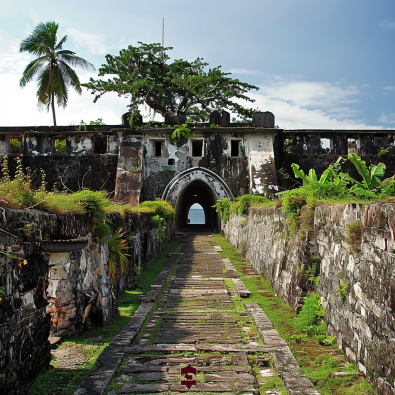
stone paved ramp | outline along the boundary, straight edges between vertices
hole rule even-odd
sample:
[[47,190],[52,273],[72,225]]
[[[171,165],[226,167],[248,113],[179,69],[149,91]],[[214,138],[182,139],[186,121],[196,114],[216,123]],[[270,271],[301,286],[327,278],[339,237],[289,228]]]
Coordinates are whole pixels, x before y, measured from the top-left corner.
[[[249,292],[242,282],[238,281],[233,266],[219,255],[220,249],[209,236],[190,236],[185,238],[178,259],[166,266],[167,282],[162,272],[160,284],[156,284],[155,293],[157,297],[156,305],[145,327],[135,342],[136,324],[130,324],[112,345],[113,349],[104,351],[113,363],[112,369],[103,359],[75,394],[103,394],[111,378],[115,377],[109,395],[128,394],[179,393],[246,394],[279,394],[275,391],[259,390],[274,373],[270,365],[270,353],[284,378],[284,382],[290,394],[318,394],[298,367],[284,340],[280,337],[260,308],[254,303],[246,303],[246,310],[242,302],[233,303],[232,298],[239,295],[248,300]],[[181,368],[189,365],[197,369],[196,384],[188,390],[182,383]],[[148,297],[147,303],[141,304],[152,307],[152,298]],[[142,307],[145,317],[150,309]],[[131,335],[130,341],[126,340],[127,334]]]

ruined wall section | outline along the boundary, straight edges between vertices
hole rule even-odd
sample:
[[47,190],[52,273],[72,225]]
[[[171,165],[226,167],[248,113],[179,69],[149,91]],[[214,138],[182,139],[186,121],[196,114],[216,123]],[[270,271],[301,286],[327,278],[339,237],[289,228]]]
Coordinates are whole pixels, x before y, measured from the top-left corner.
[[[274,142],[277,171],[281,170],[293,176],[293,172],[291,167],[292,163],[297,163],[306,174],[310,169],[314,169],[319,177],[327,167],[335,162],[339,156],[347,156],[349,152],[354,152],[360,156],[368,164],[376,164],[382,161],[386,166],[386,174],[387,176],[395,173],[395,162],[394,158],[395,150],[395,134],[390,131],[378,130],[285,130],[276,136]],[[360,177],[354,166],[347,162],[343,166],[343,171],[347,171],[351,176],[357,179]],[[288,189],[295,183],[291,180],[288,180]],[[283,187],[287,186],[285,178]]]
[[120,147],[117,168],[115,192],[114,200],[135,206],[137,206],[140,202],[140,194],[142,181],[141,172],[142,174],[143,144],[143,137],[138,135],[125,135],[120,137]]
[[[12,210],[0,208],[0,335],[0,393],[10,395],[23,394],[27,393],[27,385],[43,368],[47,367],[50,361],[50,346],[48,342],[48,338],[50,327],[50,317],[46,312],[47,305],[46,292],[48,277],[48,262],[49,258],[42,250],[38,242],[44,234],[52,232],[53,227],[59,225],[55,215],[32,210]],[[65,224],[59,227],[64,232],[68,232],[71,228]]]
[[48,339],[51,330],[54,336],[69,336],[81,330],[84,322],[88,316],[104,324],[108,323],[117,313],[116,296],[132,285],[137,267],[144,268],[169,239],[174,232],[174,224],[168,224],[165,242],[161,245],[156,235],[156,229],[152,229],[149,214],[134,215],[129,213],[124,219],[111,214],[111,226],[113,231],[122,226],[126,232],[125,237],[128,241],[132,258],[128,272],[121,276],[116,287],[110,282],[108,266],[108,249],[106,243],[100,243],[91,232],[88,217],[72,215],[61,216],[32,209],[16,210],[0,208],[0,394],[15,395],[27,394],[28,384],[50,363],[50,346]]
[[[313,262],[319,266],[320,281],[317,290],[321,296],[329,332],[337,336],[340,348],[344,350],[350,361],[357,364],[361,372],[366,373],[384,393],[392,394],[395,375],[395,204],[371,204],[366,206],[363,213],[358,205],[320,206],[315,209],[314,224],[314,232],[306,232],[306,238],[295,235],[289,237],[285,214],[279,209],[249,209],[247,220],[243,217],[233,217],[223,227],[224,234],[264,276],[271,284],[279,295],[295,306],[300,306],[301,298],[310,291],[302,270]],[[348,225],[353,223],[356,230],[361,220],[361,240],[351,235]],[[339,292],[341,287],[346,290]]]
[[[145,140],[142,200],[151,200],[161,197],[166,187],[175,176],[185,170],[196,167],[202,167],[212,171],[219,175],[226,183],[235,197],[249,193],[262,194],[277,184],[273,148],[274,132],[258,129],[248,133],[244,130],[235,130],[231,128],[204,128],[191,130],[191,138],[171,139],[171,133],[165,131],[144,131]],[[157,144],[162,145],[159,151]],[[199,147],[194,149],[195,144]]]

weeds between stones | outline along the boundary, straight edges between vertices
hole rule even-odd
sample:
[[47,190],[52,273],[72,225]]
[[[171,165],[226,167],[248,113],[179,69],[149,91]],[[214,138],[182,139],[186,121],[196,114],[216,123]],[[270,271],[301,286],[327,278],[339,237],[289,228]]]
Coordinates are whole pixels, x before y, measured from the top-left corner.
[[229,258],[240,278],[252,293],[248,301],[258,303],[272,322],[275,328],[288,344],[303,371],[322,395],[330,395],[334,393],[350,394],[372,394],[376,393],[368,381],[360,376],[338,377],[330,377],[328,373],[350,369],[350,365],[342,353],[333,355],[321,351],[328,351],[328,346],[320,344],[318,333],[322,332],[322,324],[318,319],[315,331],[310,329],[311,334],[307,333],[306,326],[298,326],[297,316],[292,307],[286,304],[282,298],[275,296],[275,292],[267,282],[261,277],[247,277],[243,272],[243,268],[248,264],[231,244],[220,235],[214,235],[214,242],[224,250],[219,254],[224,258]]

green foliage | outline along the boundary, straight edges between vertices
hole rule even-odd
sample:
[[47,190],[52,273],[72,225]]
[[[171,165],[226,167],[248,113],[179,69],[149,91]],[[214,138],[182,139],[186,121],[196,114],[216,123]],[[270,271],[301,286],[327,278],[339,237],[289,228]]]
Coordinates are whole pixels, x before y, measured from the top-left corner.
[[171,138],[174,139],[184,137],[189,140],[191,131],[188,127],[188,123],[187,125],[186,123],[182,125],[177,127],[173,132]]
[[293,140],[291,139],[285,139],[284,142],[283,148],[285,152],[290,153],[294,153],[293,146],[292,147]]
[[139,207],[143,208],[147,207],[148,208],[152,208],[154,211],[154,215],[157,215],[162,218],[166,221],[166,223],[171,221],[174,220],[175,216],[175,212],[171,205],[166,201],[164,201],[160,199],[156,199],[155,201],[148,201],[141,203]]
[[301,331],[304,331],[310,334],[325,334],[326,326],[323,320],[324,315],[324,311],[320,300],[320,296],[315,293],[311,293],[308,297],[304,298],[304,304],[301,311],[296,320],[296,328]]
[[301,178],[303,181],[303,186],[311,184],[328,184],[332,183],[335,185],[340,185],[344,186],[348,184],[348,180],[349,176],[345,173],[341,172],[341,165],[340,165],[344,158],[339,157],[337,161],[326,169],[321,176],[319,181],[317,178],[316,173],[314,169],[310,169],[307,177],[297,164],[292,164],[292,168],[296,178]]
[[[106,124],[102,122],[103,120],[102,118],[98,118],[98,119],[94,121],[90,121],[89,123],[90,127],[92,125],[104,125]],[[86,131],[87,129],[88,124],[86,124],[82,119],[79,126],[78,127],[79,132],[80,131]],[[95,128],[95,131],[98,132],[99,132],[98,128]]]
[[57,38],[58,24],[51,22],[44,23],[40,22],[34,29],[32,34],[20,43],[20,52],[27,52],[38,57],[27,65],[20,80],[20,86],[23,87],[37,75],[37,80],[38,89],[37,94],[39,106],[46,106],[48,111],[52,107],[54,126],[56,126],[55,107],[55,98],[58,106],[66,107],[68,100],[68,86],[70,86],[80,95],[82,91],[79,79],[75,72],[70,66],[78,66],[84,69],[94,69],[93,65],[80,57],[76,56],[74,52],[62,49],[63,45],[67,39],[65,35],[58,43]]
[[350,152],[348,155],[348,159],[351,161],[362,178],[362,183],[355,181],[355,185],[359,185],[361,187],[366,189],[371,190],[378,186],[380,184],[381,180],[384,175],[386,167],[382,162],[377,165],[370,164],[368,171],[366,164],[356,153]]
[[210,126],[210,128],[216,128],[220,127],[220,125],[212,123]]
[[166,234],[166,224],[171,221],[175,218],[175,212],[171,205],[167,202],[160,199],[156,199],[155,201],[147,201],[140,204],[140,207],[146,207],[150,208],[154,210],[154,214],[150,220],[153,227],[156,231],[156,235],[160,243],[164,242]]
[[346,191],[343,185],[331,183],[308,183],[302,187],[295,189],[286,191],[281,193],[280,202],[284,210],[289,213],[299,214],[302,207],[306,205],[313,207],[321,202],[329,199],[334,200],[340,200],[345,197]]
[[31,187],[31,181],[29,176],[24,174],[22,168],[22,162],[21,158],[17,157],[13,160],[17,161],[15,176],[11,181],[8,165],[8,160],[7,156],[4,156],[2,166],[2,177],[0,180],[0,204],[10,208],[22,208],[29,207],[37,203],[37,199]]
[[172,47],[163,47],[159,44],[146,44],[139,42],[139,47],[130,45],[125,49],[121,50],[118,56],[106,55],[106,62],[99,70],[99,77],[111,77],[97,80],[91,78],[89,83],[83,85],[92,91],[95,96],[95,102],[104,94],[108,92],[115,92],[120,96],[127,95],[131,97],[130,112],[136,112],[140,104],[145,104],[154,111],[164,116],[168,111],[176,112],[181,111],[186,112],[187,116],[196,121],[204,121],[208,119],[208,115],[216,108],[226,109],[243,117],[251,117],[254,109],[246,109],[235,100],[240,99],[253,102],[246,94],[250,89],[259,89],[254,86],[229,77],[229,73],[223,73],[220,66],[204,71],[208,63],[199,58],[191,62],[180,59],[171,62],[167,53]]
[[377,155],[380,156],[386,156],[389,154],[389,150],[390,148],[389,147],[384,149],[382,146],[378,151]]
[[22,150],[21,141],[16,139],[10,139],[10,153],[22,153]]
[[362,223],[360,220],[353,223],[347,224],[346,227],[346,236],[345,240],[349,245],[351,249],[354,253],[358,253],[360,252],[360,248],[362,241],[362,234],[363,226],[362,228]]
[[392,178],[388,178],[383,181],[376,189],[376,190],[380,195],[380,197],[390,197],[395,196],[395,180],[392,176]]
[[118,228],[113,235],[108,241],[108,247],[109,255],[108,259],[109,265],[109,272],[112,283],[115,283],[118,279],[120,275],[126,272],[129,264],[128,256],[127,252],[128,248],[128,244],[126,240],[127,239],[123,239],[125,232],[123,232],[122,228]]
[[346,279],[343,279],[342,282],[342,284],[339,284],[337,288],[338,292],[338,294],[339,298],[343,301],[345,301],[346,298],[348,293],[348,283]]
[[158,216],[151,217],[151,224],[156,230],[156,236],[160,243],[162,243],[165,241],[166,231],[166,223],[165,219],[162,218],[157,215]]
[[262,204],[271,204],[271,201],[265,196],[257,196],[246,194],[231,201],[227,198],[222,199],[217,201],[213,206],[220,217],[224,222],[228,221],[230,216],[236,214],[242,215],[246,215],[249,207],[256,206]]
[[67,153],[66,144],[66,140],[57,140],[59,139],[55,140],[54,148],[54,152],[58,154],[65,154]]
[[217,210],[216,211],[220,217],[224,222],[227,222],[229,219],[230,210],[231,202],[226,196],[224,199],[218,200],[217,201],[213,207]]

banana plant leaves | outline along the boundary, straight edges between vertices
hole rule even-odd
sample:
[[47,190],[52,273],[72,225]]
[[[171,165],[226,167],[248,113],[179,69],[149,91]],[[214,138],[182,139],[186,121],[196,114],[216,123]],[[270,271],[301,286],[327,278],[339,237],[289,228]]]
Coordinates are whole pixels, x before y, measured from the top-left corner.
[[381,179],[384,175],[386,168],[385,164],[381,163],[377,165],[370,165],[369,170],[366,165],[366,162],[361,159],[356,153],[350,152],[348,155],[348,159],[352,162],[356,169],[363,179],[361,184],[365,189],[372,190],[381,183]]

